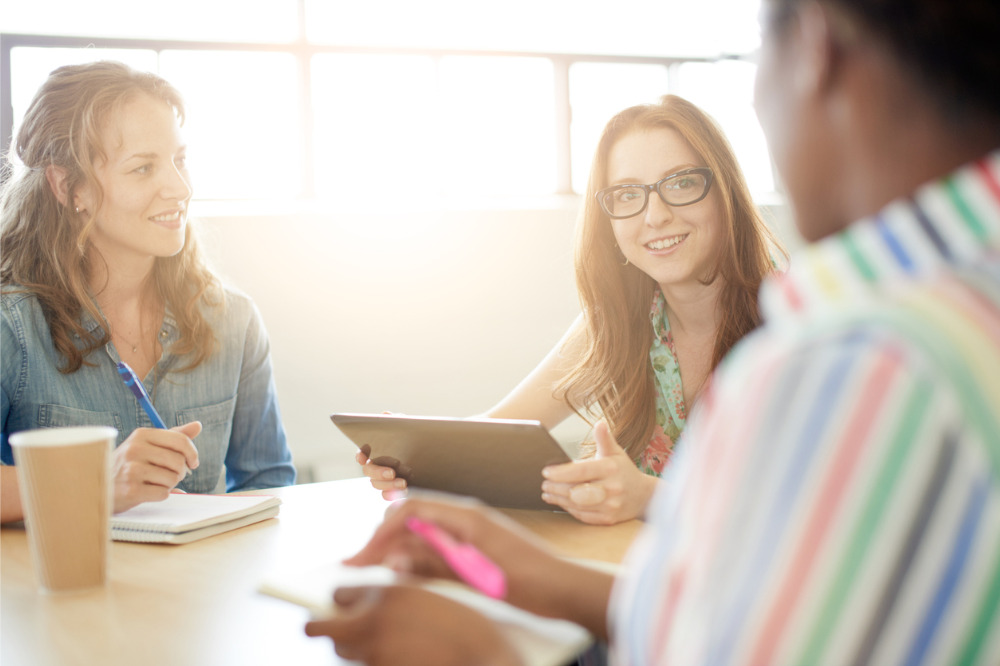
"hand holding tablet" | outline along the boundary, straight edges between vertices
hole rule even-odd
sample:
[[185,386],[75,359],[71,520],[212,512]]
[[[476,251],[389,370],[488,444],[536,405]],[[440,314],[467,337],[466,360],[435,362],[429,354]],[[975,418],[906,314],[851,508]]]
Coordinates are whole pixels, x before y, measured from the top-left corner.
[[469,419],[378,414],[354,414],[338,413],[331,416],[332,421],[375,464],[390,467],[411,487],[435,490],[476,497],[493,506],[526,509],[559,510],[541,500],[542,467],[571,461],[569,457],[539,421],[496,419]]

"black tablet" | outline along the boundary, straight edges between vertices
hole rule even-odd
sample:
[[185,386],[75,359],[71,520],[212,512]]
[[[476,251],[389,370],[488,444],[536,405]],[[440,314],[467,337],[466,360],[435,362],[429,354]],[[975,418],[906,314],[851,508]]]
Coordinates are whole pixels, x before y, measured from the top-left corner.
[[541,501],[542,468],[548,465],[569,462],[569,457],[539,421],[495,419],[469,419],[399,415],[337,413],[330,416],[335,425],[375,463],[393,468],[411,487],[435,490],[476,497],[493,506],[510,508],[555,510],[559,507]]

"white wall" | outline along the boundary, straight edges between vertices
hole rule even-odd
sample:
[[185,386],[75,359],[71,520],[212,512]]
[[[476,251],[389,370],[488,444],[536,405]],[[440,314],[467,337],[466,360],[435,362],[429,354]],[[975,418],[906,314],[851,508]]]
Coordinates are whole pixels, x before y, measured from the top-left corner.
[[202,241],[211,262],[227,282],[247,292],[257,303],[269,332],[280,405],[295,460],[305,470],[312,466],[316,480],[359,475],[352,446],[328,420],[334,411],[395,411],[404,413],[465,416],[482,412],[501,399],[555,344],[579,311],[572,273],[572,233],[576,215],[575,197],[543,210],[447,211],[367,215],[307,214],[202,217],[199,222]]
[[[542,209],[457,211],[392,212],[364,215],[320,213],[203,215],[199,221],[201,237],[211,263],[229,283],[248,293],[257,303],[269,331],[279,399],[292,451],[304,481],[359,476],[352,445],[328,420],[334,411],[378,412],[384,410],[414,414],[466,416],[482,412],[502,398],[549,351],[579,312],[572,269],[572,245],[579,198],[564,196]],[[563,441],[579,440],[587,429],[573,420],[555,432]],[[777,226],[787,241],[790,233],[779,208]]]

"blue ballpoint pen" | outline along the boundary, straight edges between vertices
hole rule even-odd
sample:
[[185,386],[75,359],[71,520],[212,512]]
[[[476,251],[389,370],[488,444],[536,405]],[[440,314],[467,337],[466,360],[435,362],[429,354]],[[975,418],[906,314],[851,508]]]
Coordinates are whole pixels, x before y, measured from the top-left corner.
[[[127,388],[131,391],[150,419],[154,427],[161,429],[167,429],[167,427],[153,405],[143,385],[129,365],[124,362],[119,362],[117,365],[118,372]],[[192,474],[190,468],[188,467],[185,476]]]
[[129,388],[150,419],[154,427],[161,429],[168,429],[153,406],[143,385],[134,372],[125,362],[119,362],[117,365],[118,372],[126,386]]

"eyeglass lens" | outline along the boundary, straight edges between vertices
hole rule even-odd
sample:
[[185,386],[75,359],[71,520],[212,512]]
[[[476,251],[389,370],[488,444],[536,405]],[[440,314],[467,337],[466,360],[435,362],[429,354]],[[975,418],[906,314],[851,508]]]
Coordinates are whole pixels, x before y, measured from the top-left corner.
[[[703,172],[690,172],[674,175],[658,182],[655,187],[663,201],[670,205],[679,206],[693,203],[704,195],[709,183],[709,177]],[[602,206],[608,214],[614,217],[628,217],[637,214],[643,210],[647,203],[650,186],[621,186],[607,190],[601,199]]]

